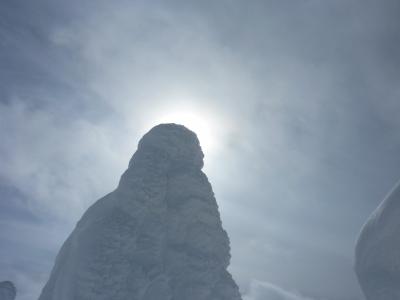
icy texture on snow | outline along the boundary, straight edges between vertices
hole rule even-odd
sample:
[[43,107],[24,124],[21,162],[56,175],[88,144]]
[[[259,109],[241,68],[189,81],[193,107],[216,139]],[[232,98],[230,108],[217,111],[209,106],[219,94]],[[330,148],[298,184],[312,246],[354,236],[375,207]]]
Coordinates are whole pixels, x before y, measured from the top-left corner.
[[12,282],[8,281],[3,281],[5,282],[0,282],[0,300],[14,300],[16,296],[16,289]]
[[400,186],[398,185],[373,213],[363,228],[357,243],[355,261],[355,269],[361,286],[367,300],[400,300]]
[[210,184],[206,176],[201,170],[203,163],[203,155],[196,135],[181,125],[163,124],[155,127],[142,138],[116,190],[97,201],[83,216],[72,233],[61,248],[49,279],[42,292],[39,300],[129,300],[241,300],[238,288],[227,269],[230,259],[229,239],[222,227],[217,204]]

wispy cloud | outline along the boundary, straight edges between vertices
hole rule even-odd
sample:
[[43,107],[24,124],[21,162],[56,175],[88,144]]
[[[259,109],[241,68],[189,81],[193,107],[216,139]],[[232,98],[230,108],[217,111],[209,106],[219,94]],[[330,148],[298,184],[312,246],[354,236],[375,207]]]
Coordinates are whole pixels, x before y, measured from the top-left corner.
[[268,282],[264,282],[253,280],[250,285],[249,291],[245,296],[244,294],[243,300],[316,300],[302,295],[298,293],[286,290],[280,287]]

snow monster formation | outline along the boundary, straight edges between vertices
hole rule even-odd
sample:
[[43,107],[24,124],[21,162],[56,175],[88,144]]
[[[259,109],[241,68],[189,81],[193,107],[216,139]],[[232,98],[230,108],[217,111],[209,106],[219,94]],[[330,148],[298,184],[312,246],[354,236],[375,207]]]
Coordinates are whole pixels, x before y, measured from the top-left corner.
[[49,279],[42,291],[39,300],[217,300],[241,300],[237,286],[227,270],[230,260],[229,238],[222,227],[217,204],[210,184],[206,176],[201,170],[203,166],[203,154],[195,134],[183,126],[174,124],[161,124],[150,130],[140,141],[137,150],[121,178],[117,189],[99,200],[88,209],[62,247],[58,255]]
[[8,281],[2,281],[4,282],[0,282],[0,300],[14,300],[16,296],[16,289],[12,282]]
[[372,214],[362,230],[356,246],[355,261],[355,270],[362,288],[367,300],[400,300],[400,186],[398,185]]

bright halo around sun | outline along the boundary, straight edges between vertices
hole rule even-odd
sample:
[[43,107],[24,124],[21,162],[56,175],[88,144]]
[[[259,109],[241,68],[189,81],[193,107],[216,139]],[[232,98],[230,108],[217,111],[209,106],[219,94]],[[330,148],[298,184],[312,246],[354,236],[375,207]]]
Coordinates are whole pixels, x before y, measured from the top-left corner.
[[202,116],[191,111],[181,110],[183,111],[175,111],[160,117],[160,123],[174,123],[182,125],[195,132],[200,142],[203,151],[207,154],[215,150],[216,144],[216,138],[213,134],[212,126],[213,126],[212,121],[210,117]]
[[203,151],[205,153],[206,157],[212,155],[217,149],[219,145],[218,141],[219,129],[216,120],[218,119],[210,113],[200,109],[193,108],[186,108],[178,107],[174,109],[169,108],[168,111],[164,109],[164,113],[160,113],[151,118],[151,126],[163,123],[173,123],[183,125],[189,129],[196,133]]

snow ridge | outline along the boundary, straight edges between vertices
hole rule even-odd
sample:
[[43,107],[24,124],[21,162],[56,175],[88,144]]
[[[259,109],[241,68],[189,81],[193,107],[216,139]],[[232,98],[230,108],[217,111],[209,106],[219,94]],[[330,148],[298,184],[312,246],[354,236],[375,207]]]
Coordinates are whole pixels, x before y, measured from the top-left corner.
[[201,170],[203,166],[203,155],[196,135],[183,126],[174,124],[161,124],[150,130],[140,141],[138,147],[121,179],[117,189],[99,200],[88,209],[62,247],[58,255],[49,279],[43,290],[39,300],[125,300],[129,299],[148,300],[241,300],[237,285],[227,270],[230,260],[230,250],[228,237],[222,226],[217,204],[210,184],[206,176]]

